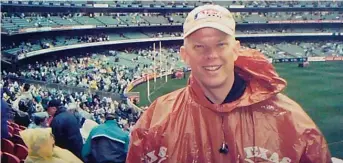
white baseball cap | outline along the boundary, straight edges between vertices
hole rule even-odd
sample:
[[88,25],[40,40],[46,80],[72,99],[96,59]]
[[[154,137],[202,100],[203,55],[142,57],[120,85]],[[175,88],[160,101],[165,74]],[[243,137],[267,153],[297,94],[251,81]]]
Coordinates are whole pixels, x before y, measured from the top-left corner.
[[204,5],[195,8],[189,13],[184,23],[183,27],[184,35],[183,37],[185,38],[197,30],[202,28],[209,27],[217,29],[230,35],[234,35],[235,33],[235,26],[236,24],[234,19],[230,11],[227,9],[221,6],[217,5]]

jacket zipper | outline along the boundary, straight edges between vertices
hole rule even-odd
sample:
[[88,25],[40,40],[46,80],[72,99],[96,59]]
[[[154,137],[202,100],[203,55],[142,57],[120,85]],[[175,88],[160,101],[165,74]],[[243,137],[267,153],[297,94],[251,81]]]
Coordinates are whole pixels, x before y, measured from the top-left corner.
[[225,135],[224,124],[224,117],[225,116],[221,115],[221,119],[222,121],[221,125],[223,136],[223,143],[226,143],[225,139]]
[[[225,154],[225,155],[229,153],[229,150],[227,142],[225,140],[226,135],[225,133],[224,126],[225,128],[224,123],[224,115],[222,114],[220,115],[221,119],[222,123],[221,121],[222,136],[222,140],[221,149],[225,149],[226,152],[221,152],[219,153]],[[221,111],[222,110],[222,106],[218,106],[219,108],[217,109]]]

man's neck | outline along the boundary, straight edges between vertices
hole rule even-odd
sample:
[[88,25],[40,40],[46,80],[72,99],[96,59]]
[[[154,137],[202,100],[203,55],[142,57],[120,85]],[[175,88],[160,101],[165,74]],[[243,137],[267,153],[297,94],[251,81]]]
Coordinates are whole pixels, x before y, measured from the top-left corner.
[[202,86],[201,86],[204,91],[205,96],[213,103],[216,104],[222,104],[230,91],[233,85],[235,77],[233,72],[229,78],[228,78],[229,80],[220,87],[218,88],[212,89],[208,89]]

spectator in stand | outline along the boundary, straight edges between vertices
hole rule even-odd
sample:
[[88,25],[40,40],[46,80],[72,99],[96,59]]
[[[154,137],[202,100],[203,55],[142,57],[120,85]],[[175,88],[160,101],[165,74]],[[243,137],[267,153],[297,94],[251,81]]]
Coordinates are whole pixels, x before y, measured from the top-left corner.
[[25,83],[22,88],[22,90],[23,90],[21,94],[13,103],[12,107],[13,109],[16,113],[14,121],[18,124],[26,127],[30,124],[30,120],[31,114],[33,114],[35,111],[34,100],[30,89],[31,85],[26,83]]
[[33,128],[31,129],[38,128],[47,128],[48,126],[48,122],[47,122],[49,115],[48,116],[47,112],[40,112],[38,113],[34,113],[32,116],[32,121],[30,125],[29,124],[28,128]]
[[55,139],[56,145],[60,147],[68,150],[81,159],[81,153],[83,142],[80,130],[81,127],[79,122],[75,116],[71,113],[66,111],[68,109],[63,106],[61,101],[56,99],[52,99],[54,100],[49,101],[47,111],[49,115],[53,116],[53,118],[50,124],[51,129],[52,127],[52,132],[55,137]]
[[157,98],[139,120],[131,134],[131,142],[126,163],[147,162],[202,162],[224,163],[229,162],[290,162],[313,163],[324,163],[331,162],[330,153],[326,140],[321,132],[313,121],[299,105],[281,92],[286,86],[286,81],[278,76],[273,66],[262,53],[252,49],[242,49],[239,43],[235,38],[235,21],[230,11],[223,7],[216,5],[205,5],[194,8],[188,15],[183,25],[184,33],[184,44],[180,49],[180,54],[182,58],[192,70],[187,86],[166,95]]
[[23,131],[20,132],[20,136],[21,136],[28,149],[28,155],[25,160],[25,163],[80,163],[83,162],[79,159],[69,151],[65,149],[63,149],[57,146],[55,146],[55,142],[53,136],[51,132],[51,128],[38,128],[34,129],[27,129]]
[[87,107],[85,103],[80,103],[78,107],[76,103],[71,105],[73,106],[71,107],[74,107],[79,113],[83,118],[91,120],[95,120],[94,119],[93,115],[88,112],[90,111],[86,111]]
[[[8,118],[8,114],[10,110],[10,109],[7,102],[4,99],[1,99],[1,134],[1,138],[9,138],[9,133],[7,123]],[[1,98],[2,98],[2,91],[1,93]]]
[[10,90],[9,82],[6,80],[3,85],[2,90],[1,88],[2,92],[1,96],[2,98],[5,93],[7,96],[9,96],[9,99],[13,101],[15,100],[15,94],[13,94]]
[[14,108],[18,108],[20,107],[19,104],[21,100],[27,101],[31,101],[32,100],[33,102],[33,97],[30,90],[30,84],[25,83],[22,88],[22,90],[23,90],[21,95],[19,97],[14,103],[13,101],[13,106]]
[[[121,108],[129,108],[124,111],[118,108],[119,103],[116,101],[109,98],[103,97],[102,99],[97,95],[92,95],[87,93],[81,92],[68,93],[60,90],[50,89],[41,86],[35,85],[31,86],[32,93],[35,98],[35,100],[38,95],[37,101],[41,102],[41,104],[37,103],[36,108],[37,112],[31,115],[33,117],[37,116],[42,117],[49,114],[45,112],[38,111],[37,106],[47,108],[49,101],[56,98],[63,99],[64,104],[69,106],[68,107],[75,117],[79,118],[80,124],[84,123],[84,126],[89,121],[96,120],[96,122],[100,124],[104,123],[105,119],[105,113],[118,113],[129,122],[136,122],[139,116],[139,112],[130,111],[129,106],[126,107],[127,104],[121,104]],[[3,93],[4,96],[3,99],[8,101],[9,104],[12,104],[9,95],[13,95],[13,98],[17,98],[15,96],[17,93],[20,97],[20,91],[19,84],[10,80],[1,80],[0,85],[7,86],[3,88],[8,89],[7,93]],[[48,126],[49,126],[54,116],[49,116],[47,122]],[[90,126],[87,126],[84,130],[88,132]],[[31,128],[33,125],[31,122]]]
[[121,129],[117,123],[115,114],[110,113],[106,114],[106,119],[105,123],[98,126],[92,129],[82,150],[82,157],[86,163],[109,163],[113,162],[118,163],[124,163],[125,161],[129,143],[129,134]]

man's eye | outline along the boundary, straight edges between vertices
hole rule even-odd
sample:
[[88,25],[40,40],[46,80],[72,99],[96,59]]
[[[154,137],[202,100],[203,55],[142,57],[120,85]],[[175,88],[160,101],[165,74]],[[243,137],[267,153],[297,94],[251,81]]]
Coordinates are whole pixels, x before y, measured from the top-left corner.
[[203,48],[205,46],[201,45],[196,45],[193,47],[198,48]]
[[228,44],[225,43],[219,43],[218,46],[220,47],[222,47]]

